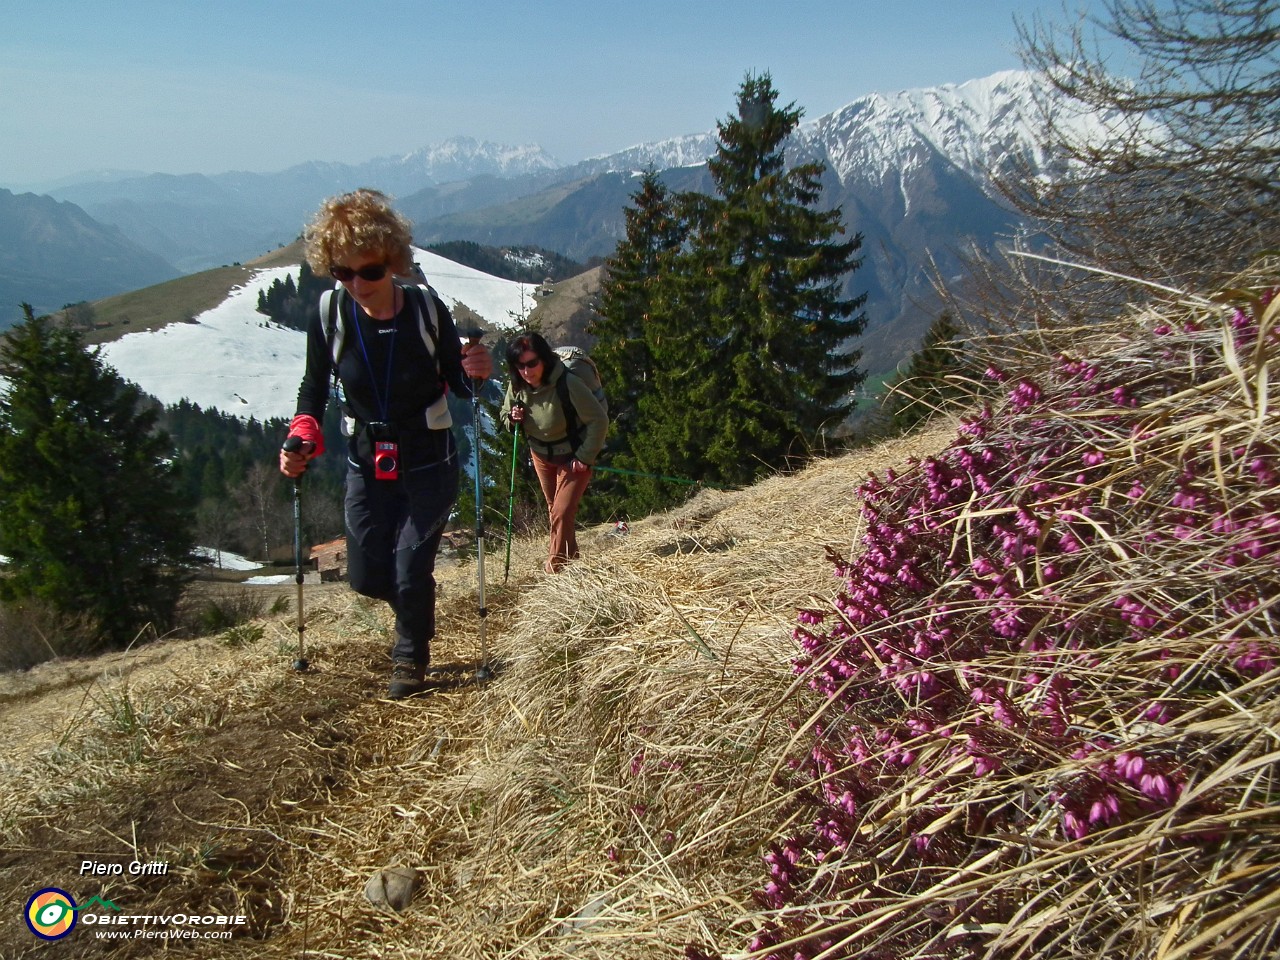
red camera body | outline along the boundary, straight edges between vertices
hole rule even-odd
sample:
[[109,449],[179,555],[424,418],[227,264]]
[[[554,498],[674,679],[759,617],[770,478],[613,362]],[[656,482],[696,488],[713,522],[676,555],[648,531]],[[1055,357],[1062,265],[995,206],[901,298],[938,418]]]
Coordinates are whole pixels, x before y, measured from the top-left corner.
[[398,444],[390,441],[375,441],[374,446],[373,460],[374,466],[374,475],[376,480],[397,480],[399,476],[399,461]]

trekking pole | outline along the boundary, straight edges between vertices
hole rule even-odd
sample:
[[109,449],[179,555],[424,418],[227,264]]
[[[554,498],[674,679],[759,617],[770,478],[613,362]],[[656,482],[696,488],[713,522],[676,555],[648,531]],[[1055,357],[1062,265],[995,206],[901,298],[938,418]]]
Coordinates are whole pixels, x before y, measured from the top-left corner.
[[[302,474],[294,478],[293,501],[295,574],[296,587],[298,655],[293,664],[293,670],[303,673],[310,668],[304,652],[304,637],[305,625],[303,600],[304,596],[304,581],[302,551],[302,517],[301,502]],[[285,452],[299,452],[303,444],[302,438],[295,436],[289,436],[281,447]]]
[[[478,594],[478,608],[481,655],[480,663],[474,675],[477,681],[484,681],[493,676],[488,664],[486,621],[488,612],[485,599],[485,570],[484,525],[482,503],[481,442],[479,398],[483,380],[474,377],[472,395],[473,429],[473,461],[475,485],[475,533],[477,545]],[[473,329],[465,332],[470,345],[478,344],[483,334],[481,330]]]
[[520,425],[517,421],[514,426],[512,452],[511,475],[509,494],[506,545],[506,557],[504,565],[504,585],[508,579],[510,566],[516,477],[518,444],[519,440]]

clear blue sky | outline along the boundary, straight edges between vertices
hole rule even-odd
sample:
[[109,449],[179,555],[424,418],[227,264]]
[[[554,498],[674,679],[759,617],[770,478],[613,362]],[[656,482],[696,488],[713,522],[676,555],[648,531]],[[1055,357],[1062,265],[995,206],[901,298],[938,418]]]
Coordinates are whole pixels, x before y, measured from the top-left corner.
[[173,173],[277,170],[308,160],[353,162],[402,153],[458,135],[509,144],[538,143],[565,163],[636,144],[711,128],[733,108],[735,91],[746,71],[770,71],[783,102],[794,102],[814,119],[867,93],[958,82],[1018,66],[1013,16],[1040,12],[1061,21],[1061,0],[636,0],[532,0],[523,3],[492,0],[253,0],[0,0],[0,188],[29,187],[88,170],[121,169]]

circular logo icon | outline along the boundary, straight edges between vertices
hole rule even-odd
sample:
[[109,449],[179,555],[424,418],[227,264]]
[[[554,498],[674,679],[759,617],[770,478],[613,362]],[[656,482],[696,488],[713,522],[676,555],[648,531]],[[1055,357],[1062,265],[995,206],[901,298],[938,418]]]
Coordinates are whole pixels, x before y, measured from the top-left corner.
[[28,902],[25,915],[26,922],[32,933],[45,940],[57,940],[67,935],[74,927],[77,919],[75,902],[69,894],[57,888],[45,888],[34,894]]

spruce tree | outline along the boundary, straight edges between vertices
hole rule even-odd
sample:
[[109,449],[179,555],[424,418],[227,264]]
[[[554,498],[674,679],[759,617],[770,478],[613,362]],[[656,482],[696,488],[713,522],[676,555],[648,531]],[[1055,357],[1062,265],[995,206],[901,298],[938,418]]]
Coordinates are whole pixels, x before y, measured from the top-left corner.
[[98,622],[104,646],[126,646],[148,625],[160,632],[168,629],[192,560],[193,542],[191,509],[181,495],[169,438],[154,429],[157,409],[86,348],[78,332],[34,316],[29,305],[24,305],[25,321],[10,331],[0,351],[0,374],[9,381],[0,399],[0,549],[10,560],[6,576],[0,580],[0,599],[15,600],[36,597],[61,612],[87,614]]
[[681,246],[687,230],[678,214],[671,194],[652,169],[646,170],[625,214],[626,235],[606,263],[598,316],[588,330],[596,339],[591,353],[600,373],[602,385],[610,403],[610,415],[619,436],[625,438],[633,429],[639,400],[652,376],[652,359],[649,342],[664,319],[655,315],[662,273]]
[[[613,465],[630,470],[638,465],[631,446],[638,430],[650,435],[662,432],[663,426],[651,421],[641,427],[642,404],[646,395],[663,388],[659,382],[660,366],[655,357],[663,357],[682,319],[669,313],[671,274],[687,233],[682,200],[670,192],[652,169],[645,172],[626,212],[626,234],[605,266],[598,316],[588,331],[596,338],[592,351],[609,404],[611,424],[608,448]],[[598,495],[585,505],[591,511],[602,498],[606,509],[596,511],[606,517],[617,513],[638,515],[663,504],[664,496],[651,482],[626,475],[603,474],[593,482]]]
[[746,484],[807,454],[852,411],[854,389],[863,378],[851,340],[863,331],[862,297],[843,297],[843,282],[860,264],[861,235],[843,241],[842,212],[820,210],[822,163],[786,164],[785,148],[803,113],[792,104],[780,109],[770,75],[747,76],[739,90],[736,115],[718,124],[720,143],[708,165],[716,195],[684,194],[679,199],[680,216],[688,222],[688,237],[650,293],[651,310],[661,322],[645,336],[652,364],[651,387],[644,392],[631,448],[639,469],[728,485]]
[[912,355],[905,371],[886,382],[888,390],[881,407],[888,420],[888,430],[894,434],[905,432],[952,404],[972,397],[972,390],[965,382],[973,383],[977,378],[963,354],[960,329],[950,312],[944,310],[929,328],[918,351]]

